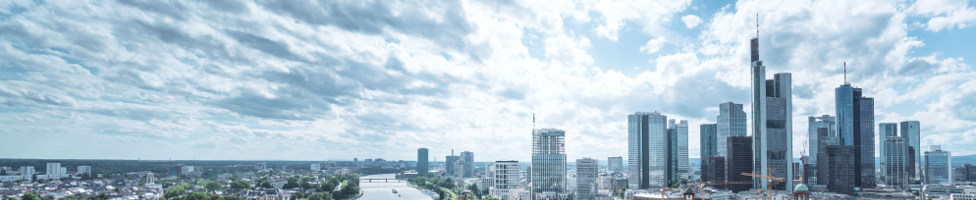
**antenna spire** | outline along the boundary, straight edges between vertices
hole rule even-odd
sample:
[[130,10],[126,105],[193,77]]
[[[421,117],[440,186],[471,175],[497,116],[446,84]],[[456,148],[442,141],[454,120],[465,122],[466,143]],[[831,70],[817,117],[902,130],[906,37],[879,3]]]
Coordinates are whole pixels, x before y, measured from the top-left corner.
[[846,68],[846,60],[844,63],[844,81],[845,85],[847,83],[846,78],[846,71],[847,73]]
[[757,30],[756,28],[757,34],[756,38],[759,38],[759,14],[757,11],[756,16],[756,22]]

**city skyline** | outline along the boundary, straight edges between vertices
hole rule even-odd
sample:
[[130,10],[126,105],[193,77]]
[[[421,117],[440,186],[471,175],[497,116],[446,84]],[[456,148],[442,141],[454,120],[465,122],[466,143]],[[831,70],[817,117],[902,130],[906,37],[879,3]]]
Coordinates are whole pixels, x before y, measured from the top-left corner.
[[[976,154],[976,116],[976,75],[973,50],[976,20],[973,1],[911,1],[725,2],[664,1],[622,5],[627,2],[532,2],[493,3],[469,1],[434,3],[396,2],[328,2],[324,5],[304,2],[62,2],[56,4],[14,1],[0,6],[0,89],[0,158],[194,160],[350,160],[354,158],[417,159],[418,148],[427,148],[429,162],[443,162],[453,149],[478,153],[477,162],[504,160],[531,161],[532,129],[547,126],[565,131],[565,160],[627,156],[627,115],[639,112],[655,112],[688,122],[688,158],[699,158],[700,124],[716,123],[721,103],[741,104],[747,114],[748,136],[753,134],[748,40],[758,34],[765,74],[790,73],[792,82],[792,158],[797,158],[808,137],[808,116],[836,115],[834,88],[846,82],[864,89],[864,96],[874,98],[874,124],[918,121],[919,142],[921,152],[936,144],[955,155]],[[875,137],[875,149],[885,140]]]

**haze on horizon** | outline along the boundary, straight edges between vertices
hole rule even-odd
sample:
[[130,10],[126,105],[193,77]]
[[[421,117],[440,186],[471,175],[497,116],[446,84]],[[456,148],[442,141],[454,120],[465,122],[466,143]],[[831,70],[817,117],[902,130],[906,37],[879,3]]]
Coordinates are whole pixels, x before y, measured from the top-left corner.
[[725,1],[405,1],[172,1],[110,0],[50,2],[15,0],[0,3],[0,139],[0,158],[199,160],[344,160],[372,158],[416,160],[416,148],[429,147],[431,159],[441,161],[451,151],[474,151],[476,161],[529,160],[533,113],[536,127],[565,129],[569,161],[588,156],[603,161],[609,156],[626,156],[626,115],[639,111],[657,111],[676,119],[689,120],[690,157],[698,157],[698,124],[715,122],[719,103],[731,101],[749,106],[748,40],[756,35],[757,12],[761,57],[770,73],[793,73],[793,152],[797,158],[806,139],[807,116],[834,115],[834,89],[844,82],[843,62],[847,62],[847,81],[875,99],[875,123],[920,120],[923,149],[934,143],[957,155],[976,154],[976,74],[973,62],[976,58],[976,1]]

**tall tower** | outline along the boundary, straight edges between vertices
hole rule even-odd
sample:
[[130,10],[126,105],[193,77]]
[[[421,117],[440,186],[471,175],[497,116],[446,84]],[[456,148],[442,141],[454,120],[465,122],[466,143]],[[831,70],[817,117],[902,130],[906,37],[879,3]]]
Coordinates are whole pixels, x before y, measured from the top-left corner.
[[537,129],[533,130],[532,151],[532,171],[530,180],[533,185],[534,193],[552,192],[558,194],[562,194],[566,192],[567,176],[566,178],[567,164],[565,150],[565,131],[558,129],[551,129],[545,128],[543,129]]
[[726,138],[734,136],[747,136],[747,117],[742,104],[738,104],[731,102],[726,102],[719,105],[719,115],[717,115],[717,135],[716,137],[717,141],[716,145],[717,155],[723,157],[727,156]]
[[[765,80],[765,67],[759,59],[758,37],[751,40],[752,64],[751,68],[752,78],[752,100],[754,152],[754,173],[779,177],[783,177],[787,180],[780,182],[773,182],[772,189],[792,191],[793,174],[792,165],[792,122],[791,73],[778,73],[774,75],[774,79]],[[767,188],[767,181],[756,177],[754,186],[758,188]]]
[[661,114],[657,112],[638,112],[628,116],[628,168],[629,174],[628,189],[647,189],[653,187],[663,187],[667,186],[669,179],[668,171],[670,164],[669,159],[670,151],[667,130],[667,116]]
[[908,158],[908,166],[906,166],[909,172],[909,178],[916,181],[920,180],[922,176],[921,156],[920,137],[920,121],[905,121],[900,123],[900,132],[901,136],[905,139],[906,144],[908,147],[911,158]]
[[417,161],[417,170],[418,174],[425,174],[429,171],[428,156],[428,149],[426,148],[419,148],[417,151],[418,156]]
[[871,188],[875,187],[875,165],[874,157],[875,153],[874,114],[874,103],[873,98],[863,96],[863,90],[860,88],[852,87],[848,82],[835,89],[835,95],[838,126],[838,130],[841,137],[842,145],[853,146],[855,163],[854,165],[855,175],[855,186],[863,188]]

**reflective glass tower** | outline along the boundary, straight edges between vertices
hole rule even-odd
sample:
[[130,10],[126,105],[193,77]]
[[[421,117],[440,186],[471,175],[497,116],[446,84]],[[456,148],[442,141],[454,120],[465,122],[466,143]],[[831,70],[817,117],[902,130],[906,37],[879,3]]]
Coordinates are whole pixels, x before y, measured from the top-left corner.
[[909,175],[910,179],[915,180],[920,180],[922,169],[921,162],[920,131],[920,125],[919,121],[905,121],[900,123],[900,131],[901,137],[905,138],[905,141],[909,148],[909,153],[912,158],[909,158],[908,169],[910,171]]
[[718,156],[727,157],[727,146],[725,138],[735,136],[747,136],[747,120],[746,113],[744,112],[742,104],[736,104],[732,102],[721,103],[719,107],[719,114],[717,117],[717,148]]
[[928,184],[951,185],[953,184],[953,175],[951,165],[951,153],[947,151],[943,151],[940,145],[930,145],[930,151],[925,152],[925,182]]
[[849,83],[846,83],[835,89],[835,94],[837,117],[837,124],[842,145],[853,146],[855,163],[854,165],[855,175],[855,186],[863,188],[873,188],[875,185],[875,164],[874,157],[875,153],[874,128],[874,103],[873,98],[863,96],[861,88],[852,87]]
[[638,112],[628,116],[628,170],[629,172],[628,189],[645,189],[653,187],[662,187],[667,186],[668,182],[669,155],[667,127],[667,117],[656,112]]
[[[793,179],[792,160],[792,122],[791,73],[779,73],[774,75],[774,79],[765,80],[765,67],[759,59],[758,38],[753,38],[751,42],[752,106],[752,115],[754,163],[753,173],[768,175],[775,177],[785,177],[787,181],[773,183],[772,189],[791,191]],[[767,182],[757,177],[754,181],[754,187],[761,188],[767,188]]]
[[[879,160],[879,164],[881,175],[886,177],[889,175],[886,171],[886,167],[888,167],[887,162],[887,158],[886,154],[887,154],[886,148],[887,142],[886,143],[887,138],[892,137],[899,137],[897,130],[897,123],[881,123],[878,125],[879,145],[878,149],[880,154]],[[900,166],[903,168],[905,166]],[[901,142],[904,143],[904,141]]]
[[537,129],[533,131],[532,149],[531,178],[530,180],[533,185],[534,193],[551,192],[558,194],[565,193],[567,181],[566,178],[567,164],[565,150],[565,131],[558,129]]
[[718,155],[717,142],[717,124],[701,124],[700,127],[700,158],[704,159],[710,157],[724,157]]

